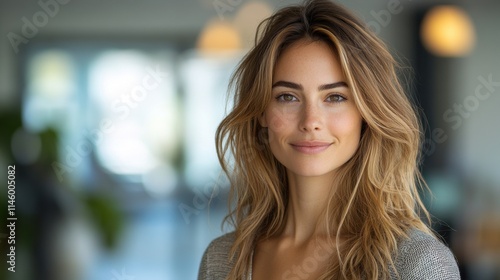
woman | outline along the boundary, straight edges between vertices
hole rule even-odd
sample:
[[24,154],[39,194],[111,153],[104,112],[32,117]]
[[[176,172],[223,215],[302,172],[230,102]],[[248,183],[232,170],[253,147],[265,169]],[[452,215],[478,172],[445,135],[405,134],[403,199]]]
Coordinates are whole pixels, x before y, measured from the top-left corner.
[[419,215],[429,216],[418,195],[418,187],[424,184],[417,167],[421,134],[418,118],[395,73],[395,62],[384,45],[364,24],[343,8],[328,1],[307,1],[302,5],[283,8],[264,22],[263,29],[254,47],[241,62],[231,81],[235,91],[234,108],[219,126],[216,137],[218,155],[223,168],[230,179],[234,206],[228,218],[236,230],[213,241],[204,253],[198,279],[460,279],[457,264],[448,248],[435,238]]

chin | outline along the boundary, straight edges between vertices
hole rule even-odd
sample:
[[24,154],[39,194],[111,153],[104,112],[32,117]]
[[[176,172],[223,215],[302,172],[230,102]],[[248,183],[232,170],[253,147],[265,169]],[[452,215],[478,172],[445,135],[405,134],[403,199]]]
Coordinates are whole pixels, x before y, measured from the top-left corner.
[[332,175],[337,169],[338,168],[325,168],[324,166],[315,168],[311,166],[305,166],[307,167],[297,168],[287,168],[288,172],[290,172],[296,175],[296,176],[309,177],[316,177]]

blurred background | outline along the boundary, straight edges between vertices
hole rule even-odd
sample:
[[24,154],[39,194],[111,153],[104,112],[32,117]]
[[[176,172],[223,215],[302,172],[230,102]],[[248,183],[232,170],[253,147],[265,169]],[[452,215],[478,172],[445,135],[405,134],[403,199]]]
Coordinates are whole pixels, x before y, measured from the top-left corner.
[[[1,0],[0,5],[0,149],[1,182],[7,182],[7,166],[15,165],[16,224],[15,273],[8,272],[9,228],[0,229],[1,279],[126,280],[195,279],[203,251],[213,238],[232,229],[219,226],[226,212],[228,186],[220,171],[214,148],[215,128],[224,115],[228,80],[237,63],[252,44],[256,25],[280,7],[299,2],[286,0],[259,1],[247,0],[47,0],[33,1]],[[433,227],[446,241],[458,259],[463,279],[500,279],[500,112],[500,16],[500,0],[461,1],[405,0],[349,1],[339,1],[352,9],[388,44],[392,52],[409,71],[408,89],[418,102],[426,119],[426,140],[423,146],[423,172],[434,195],[422,194],[434,218]],[[0,204],[2,224],[7,224],[8,190],[2,187]]]

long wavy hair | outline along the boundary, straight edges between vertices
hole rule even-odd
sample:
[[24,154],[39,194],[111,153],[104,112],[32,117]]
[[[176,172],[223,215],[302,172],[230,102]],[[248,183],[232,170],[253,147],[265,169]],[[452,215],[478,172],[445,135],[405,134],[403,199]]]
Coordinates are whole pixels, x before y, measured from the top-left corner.
[[257,32],[255,45],[242,60],[233,75],[230,86],[234,101],[233,108],[220,124],[216,133],[216,148],[221,165],[231,183],[229,207],[231,211],[224,221],[235,226],[235,241],[231,251],[233,267],[227,279],[241,279],[248,273],[250,260],[254,248],[259,240],[278,235],[283,230],[286,219],[286,208],[289,192],[285,167],[275,159],[269,147],[266,129],[260,126],[258,120],[270,102],[274,67],[282,52],[292,44],[300,40],[322,41],[330,45],[337,55],[357,107],[363,119],[360,144],[353,157],[337,170],[336,189],[329,198],[323,217],[327,227],[332,244],[339,245],[342,235],[342,246],[335,246],[336,252],[321,279],[386,279],[398,273],[394,268],[394,261],[398,240],[407,237],[410,228],[416,228],[428,233],[433,234],[420,217],[424,216],[430,221],[429,215],[418,195],[419,188],[425,185],[418,168],[422,133],[417,111],[401,85],[396,72],[399,67],[383,42],[361,21],[345,8],[326,0],[311,0],[299,5],[283,8],[260,24]]

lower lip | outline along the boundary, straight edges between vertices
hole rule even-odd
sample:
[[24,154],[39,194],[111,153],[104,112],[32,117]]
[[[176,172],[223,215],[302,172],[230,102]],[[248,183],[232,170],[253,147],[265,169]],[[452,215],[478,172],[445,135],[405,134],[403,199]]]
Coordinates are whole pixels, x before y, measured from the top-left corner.
[[292,145],[293,149],[294,149],[299,152],[307,154],[315,154],[320,153],[327,149],[330,145],[329,144],[327,145],[309,146],[300,146]]

